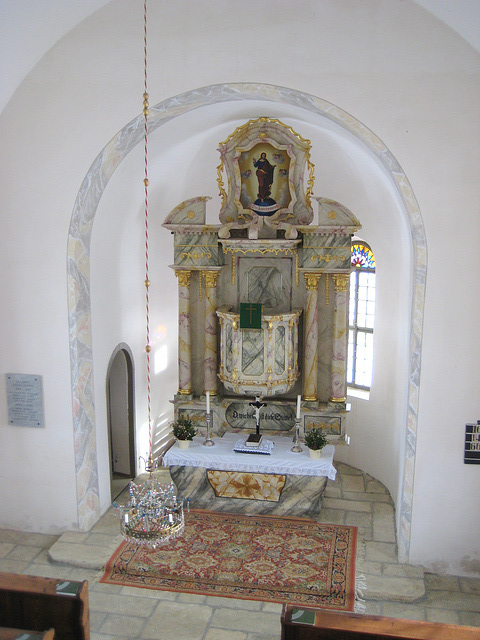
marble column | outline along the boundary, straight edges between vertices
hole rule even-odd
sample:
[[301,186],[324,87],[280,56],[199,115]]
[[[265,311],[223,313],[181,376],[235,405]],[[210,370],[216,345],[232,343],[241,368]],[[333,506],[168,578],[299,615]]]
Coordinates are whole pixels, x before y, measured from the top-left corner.
[[331,387],[332,393],[330,402],[346,402],[346,369],[348,342],[348,299],[349,275],[348,273],[341,274],[333,274],[334,288],[335,292],[334,307],[333,345],[331,378]]
[[318,285],[321,275],[320,273],[305,272],[304,276],[307,292],[306,296],[305,319],[304,371],[303,388],[303,397],[305,401],[318,401],[317,388],[318,348],[318,313],[317,309],[318,293]]
[[202,275],[205,279],[205,305],[204,328],[205,339],[204,340],[204,391],[213,395],[217,395],[217,326],[216,303],[217,280],[219,275],[219,271],[203,271]]
[[190,282],[193,271],[187,270],[175,270],[175,274],[178,280],[179,317],[178,344],[179,373],[178,390],[178,394],[188,395],[192,393],[191,367],[191,341],[190,318]]

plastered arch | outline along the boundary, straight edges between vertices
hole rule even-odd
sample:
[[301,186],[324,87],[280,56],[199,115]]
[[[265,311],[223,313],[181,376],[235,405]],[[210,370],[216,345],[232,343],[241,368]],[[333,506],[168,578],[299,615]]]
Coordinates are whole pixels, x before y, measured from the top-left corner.
[[[294,106],[322,118],[331,120],[354,136],[374,154],[390,176],[400,196],[412,239],[413,266],[407,418],[405,428],[405,451],[402,498],[399,510],[398,544],[400,561],[408,562],[415,460],[418,402],[420,381],[421,351],[427,258],[425,232],[419,207],[408,179],[392,154],[379,138],[360,122],[338,107],[319,98],[296,90],[271,85],[235,83],[209,86],[187,92],[166,100],[149,109],[149,132],[174,118],[198,108],[225,102],[248,100],[259,100]],[[100,517],[99,486],[96,448],[90,289],[90,243],[93,224],[98,205],[109,180],[121,162],[132,149],[144,139],[144,117],[140,115],[125,126],[103,149],[92,164],[80,187],[72,214],[68,239],[67,264],[72,397],[77,489],[78,525],[80,530],[88,530]]]

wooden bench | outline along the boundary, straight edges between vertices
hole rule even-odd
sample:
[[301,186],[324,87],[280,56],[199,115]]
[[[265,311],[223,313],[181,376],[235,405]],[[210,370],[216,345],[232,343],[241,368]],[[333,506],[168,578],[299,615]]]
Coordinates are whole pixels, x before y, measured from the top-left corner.
[[0,640],[20,640],[18,639],[27,640],[55,640],[54,628],[44,632],[18,629],[12,628],[0,627]]
[[55,629],[55,640],[90,640],[88,594],[88,581],[79,582],[9,573],[0,573],[0,626],[9,628],[26,629],[44,632],[49,629]]
[[[316,610],[288,605],[284,605],[281,618],[281,640],[480,640],[480,628],[428,622],[383,617],[325,610]],[[301,611],[306,612],[304,616],[299,615]]]

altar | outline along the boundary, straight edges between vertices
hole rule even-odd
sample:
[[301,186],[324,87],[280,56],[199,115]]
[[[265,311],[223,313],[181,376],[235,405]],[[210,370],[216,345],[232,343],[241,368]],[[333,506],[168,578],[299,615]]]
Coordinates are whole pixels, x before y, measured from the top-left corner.
[[242,453],[233,451],[236,443],[245,439],[245,435],[229,431],[221,438],[215,438],[215,446],[205,448],[203,436],[195,436],[188,449],[180,449],[176,444],[165,454],[162,465],[170,467],[170,474],[180,497],[188,499],[192,507],[231,512],[241,512],[250,514],[267,513],[278,515],[292,515],[310,517],[317,517],[320,511],[321,504],[328,479],[335,480],[336,472],[333,462],[335,447],[329,444],[325,447],[319,460],[310,458],[306,446],[300,454],[292,452],[292,439],[284,436],[265,436],[273,445],[272,454]]

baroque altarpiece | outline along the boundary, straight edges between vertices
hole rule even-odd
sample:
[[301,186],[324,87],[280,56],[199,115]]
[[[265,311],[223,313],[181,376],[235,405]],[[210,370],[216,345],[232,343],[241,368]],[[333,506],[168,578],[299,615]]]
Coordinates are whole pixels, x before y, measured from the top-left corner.
[[249,403],[257,396],[265,405],[260,416],[261,432],[286,433],[294,428],[298,395],[303,430],[319,425],[333,442],[345,434],[349,279],[351,268],[351,238],[361,225],[351,212],[339,203],[326,198],[313,196],[314,168],[310,158],[310,142],[279,121],[264,117],[250,121],[235,130],[219,147],[218,183],[222,200],[218,224],[206,224],[206,204],[210,197],[202,196],[181,202],[167,217],[162,225],[174,235],[174,271],[178,281],[178,391],[173,399],[176,417],[187,414],[199,427],[205,426],[206,396],[208,391],[213,415],[213,434],[220,435],[228,431],[251,431],[255,426],[255,413]]

